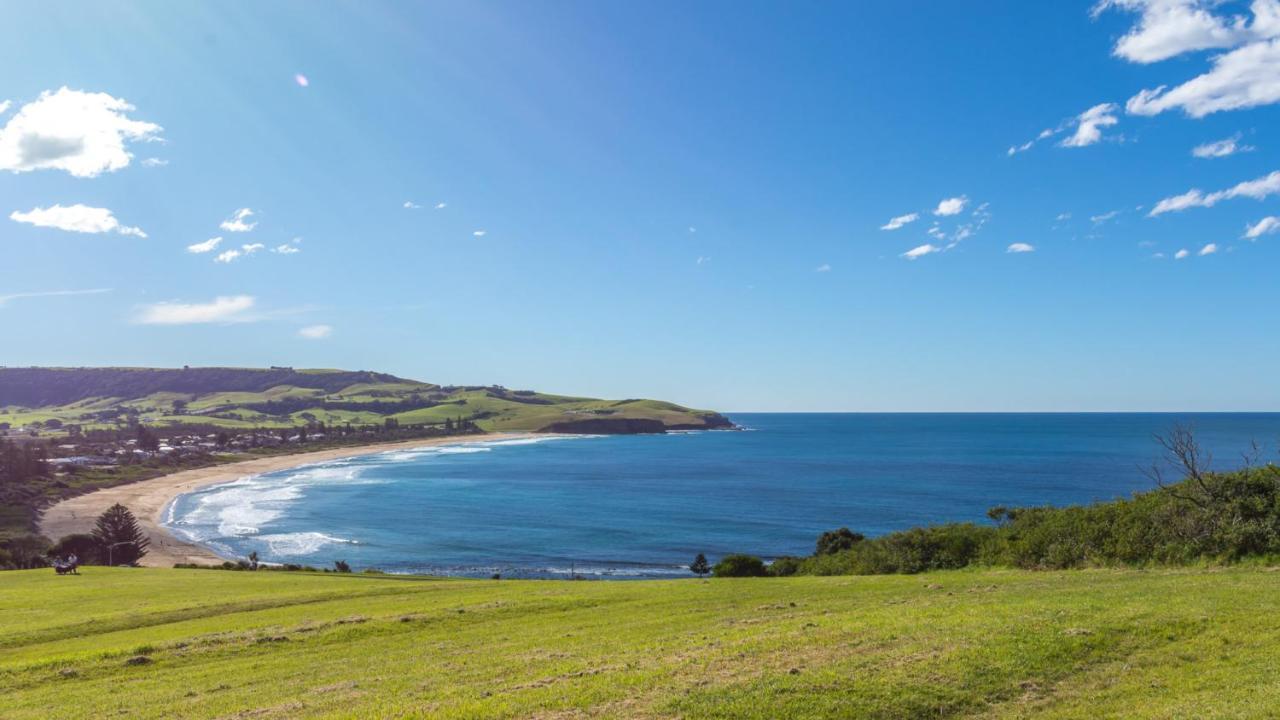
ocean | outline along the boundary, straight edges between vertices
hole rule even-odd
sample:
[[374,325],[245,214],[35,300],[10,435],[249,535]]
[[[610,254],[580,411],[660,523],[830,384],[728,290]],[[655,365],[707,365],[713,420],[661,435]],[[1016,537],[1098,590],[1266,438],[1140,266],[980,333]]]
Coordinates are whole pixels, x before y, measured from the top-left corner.
[[1220,468],[1236,467],[1254,439],[1264,447],[1264,459],[1276,459],[1280,414],[746,414],[730,415],[744,430],[637,436],[544,438],[383,453],[249,477],[182,496],[168,510],[168,526],[177,534],[231,558],[257,551],[263,560],[326,566],[343,559],[356,568],[466,576],[627,578],[688,576],[687,565],[700,551],[712,559],[738,551],[770,557],[809,554],[820,532],[843,525],[872,536],[914,526],[953,521],[985,522],[989,506],[1059,505],[1117,498],[1152,487],[1142,470],[1161,454],[1153,436],[1181,423],[1193,428]]

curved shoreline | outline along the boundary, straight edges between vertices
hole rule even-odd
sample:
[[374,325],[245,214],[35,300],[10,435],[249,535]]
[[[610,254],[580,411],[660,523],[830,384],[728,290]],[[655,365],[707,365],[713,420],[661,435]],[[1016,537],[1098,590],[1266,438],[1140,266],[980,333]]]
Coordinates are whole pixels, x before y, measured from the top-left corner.
[[219,564],[226,560],[208,549],[175,537],[163,524],[165,512],[177,497],[209,486],[232,482],[244,477],[328,461],[406,449],[543,437],[548,435],[528,433],[495,433],[479,436],[421,439],[328,449],[317,451],[275,456],[182,471],[133,483],[101,489],[58,502],[45,510],[38,524],[39,533],[55,540],[67,534],[90,531],[97,516],[115,503],[123,504],[133,512],[141,528],[151,538],[151,545],[139,564],[150,567],[170,567],[176,563]]

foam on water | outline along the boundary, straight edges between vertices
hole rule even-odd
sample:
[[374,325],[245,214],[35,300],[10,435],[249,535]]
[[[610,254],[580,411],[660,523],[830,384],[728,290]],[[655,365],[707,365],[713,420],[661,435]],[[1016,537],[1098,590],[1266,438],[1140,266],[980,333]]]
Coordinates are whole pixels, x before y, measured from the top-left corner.
[[268,550],[273,556],[284,557],[292,557],[309,555],[328,545],[335,544],[345,544],[358,545],[358,541],[333,536],[317,532],[294,532],[274,534],[260,535],[253,539],[265,544]]

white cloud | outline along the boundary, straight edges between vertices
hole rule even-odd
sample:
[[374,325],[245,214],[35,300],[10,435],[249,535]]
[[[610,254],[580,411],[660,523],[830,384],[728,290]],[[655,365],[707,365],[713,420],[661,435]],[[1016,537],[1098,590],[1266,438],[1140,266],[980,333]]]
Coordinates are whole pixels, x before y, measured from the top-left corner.
[[926,255],[934,253],[941,252],[941,248],[930,244],[924,244],[916,247],[902,254],[901,257],[910,260],[915,260]]
[[[4,295],[0,295],[0,309],[8,303],[14,300],[53,297],[57,297],[102,294],[112,292],[112,289],[89,289],[85,290],[68,290],[46,291],[19,293],[15,293]],[[2,104],[0,104],[0,112],[3,112]]]
[[1267,23],[1266,14],[1275,8],[1275,0],[1259,0],[1254,3],[1254,11],[1262,13],[1250,27],[1243,18],[1214,15],[1211,11],[1218,3],[1210,0],[1102,0],[1093,9],[1094,15],[1111,8],[1141,13],[1137,25],[1117,41],[1113,51],[1116,56],[1132,62],[1146,64],[1157,62],[1188,52],[1232,47],[1265,34]]
[[472,233],[474,237],[479,238],[483,237],[487,234],[487,230],[477,230]]
[[301,250],[298,246],[302,241],[302,237],[296,237],[286,243],[279,245],[272,249],[272,253],[282,254],[286,255],[299,253]]
[[411,201],[406,200],[403,204],[403,208],[408,209],[420,209],[422,206]]
[[831,271],[831,265],[825,263],[815,268],[815,272],[823,273]]
[[688,232],[692,234],[697,232],[697,228],[693,226],[689,226],[688,231]]
[[77,177],[91,177],[126,167],[133,156],[126,148],[126,142],[157,140],[163,128],[153,123],[130,119],[124,114],[135,109],[132,105],[105,93],[88,93],[64,87],[55,92],[43,91],[38,99],[21,107],[0,130],[0,169],[23,172],[41,169],[61,169]]
[[1031,245],[1026,243],[1013,243],[1008,246],[1006,252],[1009,253],[1027,253],[1034,252],[1035,248]]
[[6,113],[8,109],[11,105],[11,101],[7,100],[3,100],[5,101],[0,101],[0,115]]
[[211,252],[222,242],[223,238],[220,236],[187,246],[188,253],[201,254]]
[[161,167],[166,166],[170,163],[168,160],[154,157],[149,157],[141,161],[141,164],[145,167]]
[[240,294],[239,296],[220,296],[207,303],[162,302],[142,307],[136,322],[143,324],[174,325],[208,323],[222,323],[247,322],[253,319],[245,314],[255,305],[255,297]]
[[968,202],[967,196],[959,196],[941,200],[932,214],[940,216],[951,216],[956,215],[963,211]]
[[297,85],[304,88],[309,87],[309,81],[308,77],[303,74],[299,73],[294,75],[294,80]]
[[257,222],[247,222],[249,218],[254,215],[254,211],[248,208],[242,208],[234,212],[232,217],[224,221],[220,224],[220,228],[229,232],[248,232],[256,228]]
[[916,221],[919,217],[919,213],[910,213],[900,216],[894,217],[884,225],[880,227],[880,229],[889,231],[898,229],[908,224]]
[[1165,198],[1159,201],[1147,215],[1152,217],[1169,212],[1181,211],[1193,207],[1211,207],[1222,200],[1246,197],[1261,201],[1271,195],[1280,194],[1280,171],[1274,171],[1268,175],[1249,181],[1242,182],[1228,189],[1207,194],[1195,188],[1182,194]]
[[1239,153],[1250,152],[1257,149],[1251,146],[1238,144],[1241,136],[1237,134],[1232,137],[1217,141],[1202,144],[1192,149],[1191,154],[1195,157],[1204,159],[1224,157]]
[[1280,39],[1246,45],[1214,58],[1212,68],[1207,72],[1171,89],[1163,85],[1153,89],[1144,89],[1127,101],[1126,108],[1130,114],[1151,116],[1173,109],[1180,109],[1189,116],[1199,118],[1215,112],[1243,109],[1280,102]]
[[242,249],[246,255],[250,255],[258,251],[265,249],[265,245],[261,243],[254,243],[242,245]]
[[694,263],[697,265],[702,265],[710,262],[712,258],[705,256],[699,256]]
[[1263,235],[1280,232],[1280,217],[1273,216],[1269,216],[1260,220],[1255,224],[1247,226],[1245,236],[1248,239],[1255,240]]
[[1198,254],[1201,256],[1205,256],[1216,253],[1218,250],[1218,246],[1213,243],[1209,243],[1202,247]]
[[1116,116],[1117,106],[1113,103],[1103,103],[1094,106],[1080,114],[1075,121],[1075,132],[1070,136],[1061,140],[1061,147],[1083,147],[1095,144],[1102,139],[1102,128],[1113,126],[1119,122]]
[[434,209],[438,210],[443,209],[447,207],[447,203],[443,202],[438,202],[434,207]]
[[121,225],[109,209],[89,207],[82,204],[69,206],[54,205],[48,208],[34,208],[28,212],[13,211],[9,217],[14,221],[42,227],[56,228],[64,231],[95,234],[109,232],[146,238],[147,234],[139,228]]
[[298,331],[298,335],[307,339],[325,339],[332,335],[333,327],[321,324],[304,327]]
[[1060,222],[1065,221],[1071,219],[1072,215],[1070,212],[1064,212],[1056,216],[1055,220]]
[[240,250],[236,249],[230,249],[221,253],[215,257],[215,262],[222,263],[229,263],[239,258],[242,254]]
[[1120,214],[1120,210],[1114,210],[1102,214],[1090,217],[1091,222],[1096,225],[1104,223],[1115,218]]
[[1184,259],[1190,255],[1189,251],[1185,249],[1180,249],[1174,255],[1175,259],[1179,260]]

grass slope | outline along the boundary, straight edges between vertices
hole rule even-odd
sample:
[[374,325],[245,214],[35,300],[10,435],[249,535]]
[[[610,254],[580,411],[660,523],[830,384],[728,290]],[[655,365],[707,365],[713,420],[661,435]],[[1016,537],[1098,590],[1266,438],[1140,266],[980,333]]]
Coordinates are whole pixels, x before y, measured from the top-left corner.
[[1280,574],[1258,569],[1151,571],[965,571],[902,576],[631,582],[469,581],[275,573],[87,568],[80,577],[57,577],[49,570],[5,573],[0,586],[0,718],[23,718],[628,717],[804,718],[809,717],[1159,718],[1264,717],[1280,706],[1280,682],[1273,673],[1280,656]]

